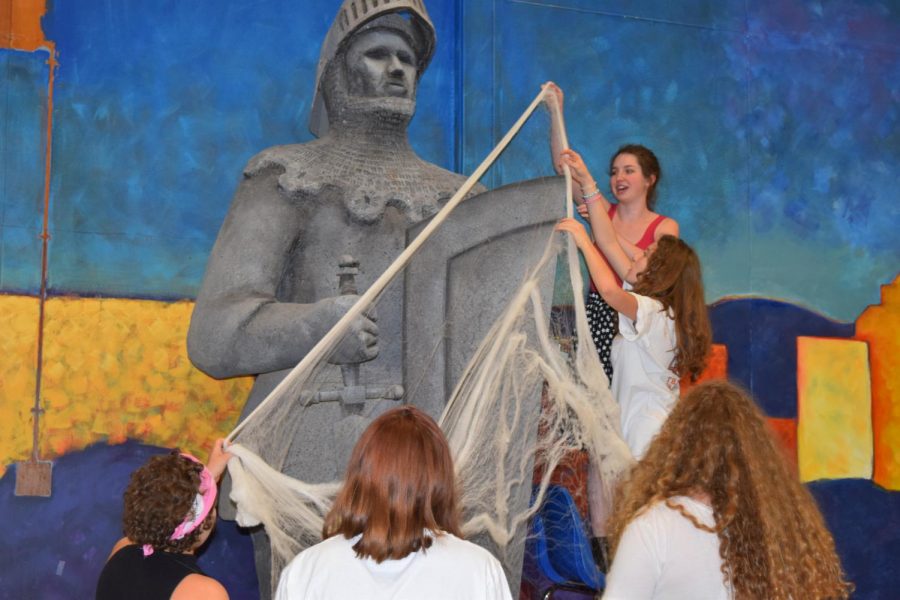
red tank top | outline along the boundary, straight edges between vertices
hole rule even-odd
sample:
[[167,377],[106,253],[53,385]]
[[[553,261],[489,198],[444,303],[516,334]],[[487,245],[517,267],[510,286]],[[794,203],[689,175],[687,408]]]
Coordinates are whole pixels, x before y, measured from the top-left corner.
[[[646,250],[655,240],[655,232],[660,223],[667,218],[663,215],[659,215],[648,225],[641,238],[637,241],[635,245],[642,250]],[[602,257],[613,273],[618,284],[622,286],[622,281],[617,274],[612,266],[606,258],[601,249],[595,243],[595,247],[599,250]],[[608,215],[611,221],[616,212],[617,205],[612,203],[608,211]],[[590,292],[598,292],[592,279],[590,285]]]

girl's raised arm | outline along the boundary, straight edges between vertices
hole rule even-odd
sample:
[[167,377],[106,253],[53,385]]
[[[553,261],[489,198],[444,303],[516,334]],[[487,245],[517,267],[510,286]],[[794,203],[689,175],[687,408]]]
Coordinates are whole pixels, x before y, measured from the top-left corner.
[[[572,235],[576,244],[583,255],[591,277],[600,294],[613,309],[633,320],[636,318],[638,305],[633,295],[621,288],[612,271],[603,259],[599,252],[592,242],[582,224],[573,218],[564,218],[557,225],[555,230],[567,232]],[[624,251],[619,247],[619,251],[624,258]]]
[[611,205],[600,191],[598,185],[580,155],[572,149],[567,149],[559,151],[558,158],[560,172],[563,164],[569,166],[573,181],[573,194],[576,204],[585,204],[589,198],[600,205],[604,211],[608,211]]
[[[569,166],[572,174],[572,196],[579,208],[583,205],[584,196],[597,189],[596,183],[579,155],[569,149],[564,149],[562,140],[565,126],[563,110],[564,96],[563,91],[554,82],[547,82],[543,86],[550,91],[553,96],[546,100],[551,116],[550,147],[552,164],[556,173],[562,176],[564,163]],[[563,131],[560,130],[560,125],[554,117],[552,104],[555,103],[558,108]],[[610,206],[607,202],[606,209]]]
[[[613,228],[608,212],[608,203],[591,200],[587,202],[589,218],[594,239],[608,261],[620,278],[626,281],[626,275],[629,271],[632,263],[632,259],[623,248],[619,241],[619,237]],[[602,207],[605,203],[607,208]]]

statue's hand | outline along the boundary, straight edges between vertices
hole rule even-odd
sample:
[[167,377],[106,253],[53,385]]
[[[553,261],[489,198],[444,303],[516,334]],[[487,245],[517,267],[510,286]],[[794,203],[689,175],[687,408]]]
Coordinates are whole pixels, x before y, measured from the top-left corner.
[[[378,354],[378,335],[377,318],[374,306],[370,308],[352,322],[347,332],[328,360],[334,364],[345,364],[366,362],[375,358]],[[359,296],[353,295],[343,295],[321,300],[317,303],[324,310],[323,321],[328,322],[332,327],[356,302]]]

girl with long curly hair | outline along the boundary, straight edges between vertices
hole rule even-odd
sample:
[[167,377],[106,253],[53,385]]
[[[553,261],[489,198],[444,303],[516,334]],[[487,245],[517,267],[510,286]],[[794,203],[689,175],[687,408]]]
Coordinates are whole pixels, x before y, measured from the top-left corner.
[[614,559],[607,580],[605,600],[654,598],[804,600],[847,598],[852,590],[843,573],[834,542],[809,491],[799,482],[769,432],[761,412],[745,392],[726,381],[711,381],[696,386],[679,401],[641,461],[620,487],[609,528]]
[[96,600],[184,600],[201,598],[205,600],[228,600],[228,593],[218,581],[205,575],[197,564],[195,553],[210,537],[216,521],[217,481],[223,473],[231,454],[223,449],[223,440],[216,440],[207,467],[191,455],[174,451],[168,454],[153,457],[133,473],[124,494],[123,526],[125,536],[115,544],[98,581]]

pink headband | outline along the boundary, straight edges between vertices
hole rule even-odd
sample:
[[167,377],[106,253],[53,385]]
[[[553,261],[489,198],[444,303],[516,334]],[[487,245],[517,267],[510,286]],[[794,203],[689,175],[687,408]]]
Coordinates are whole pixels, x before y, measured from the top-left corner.
[[[169,540],[180,540],[195,530],[206,518],[215,504],[217,493],[217,488],[215,480],[209,470],[204,466],[200,474],[200,484],[198,493],[195,497],[191,510],[170,536]],[[143,556],[150,556],[154,551],[153,546],[146,543],[143,547]],[[188,453],[180,453],[181,456],[202,465],[203,463]]]

